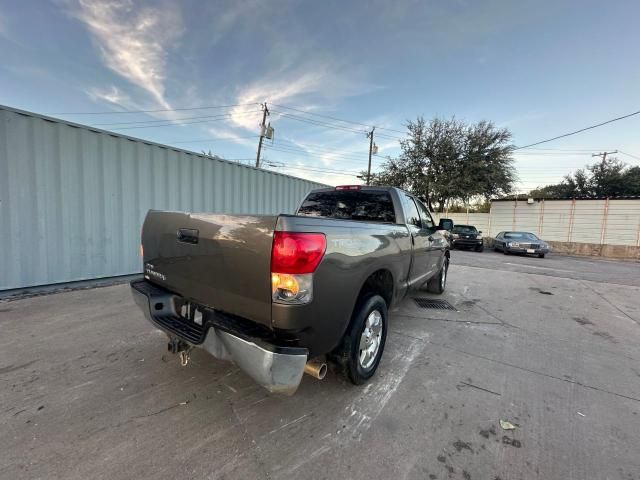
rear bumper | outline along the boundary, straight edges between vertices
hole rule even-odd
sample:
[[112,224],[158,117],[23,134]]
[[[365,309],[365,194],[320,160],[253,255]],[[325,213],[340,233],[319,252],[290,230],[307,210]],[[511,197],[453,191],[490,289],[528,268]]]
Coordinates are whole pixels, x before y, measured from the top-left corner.
[[232,325],[227,319],[219,318],[214,310],[208,310],[203,318],[202,326],[181,318],[175,310],[176,300],[180,297],[144,280],[138,280],[131,283],[131,289],[134,300],[146,317],[154,326],[167,334],[170,339],[177,338],[191,346],[202,348],[218,359],[231,361],[258,383],[271,392],[291,395],[295,392],[301,381],[308,355],[308,349],[299,347],[279,346],[245,332],[237,325]]
[[517,247],[506,247],[506,251],[509,253],[518,254],[533,254],[537,255],[541,254],[545,254],[549,253],[550,249],[546,248],[529,249]]

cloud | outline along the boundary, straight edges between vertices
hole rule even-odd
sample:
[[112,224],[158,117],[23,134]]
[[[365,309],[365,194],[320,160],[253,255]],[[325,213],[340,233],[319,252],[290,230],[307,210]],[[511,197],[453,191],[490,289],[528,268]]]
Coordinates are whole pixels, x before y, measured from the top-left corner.
[[111,86],[106,88],[94,87],[85,90],[85,92],[92,100],[97,101],[97,100],[104,101],[129,108],[132,104],[131,98],[117,87],[115,86]]
[[258,138],[257,133],[255,139],[250,139],[245,135],[238,134],[230,129],[222,127],[209,127],[208,131],[214,138],[228,140],[239,145],[250,147],[257,146],[257,142]]
[[146,91],[158,104],[165,108],[171,108],[165,98],[165,84],[168,53],[183,32],[182,14],[174,3],[168,3],[159,8],[139,7],[130,0],[110,0],[102,2],[90,0],[78,0],[72,14],[84,23],[94,38],[100,50],[102,58],[106,66],[130,82]]
[[[313,109],[303,104],[316,104],[320,101],[325,104],[349,97],[360,95],[379,89],[379,87],[368,83],[357,70],[348,71],[330,62],[316,60],[312,64],[305,64],[294,69],[280,69],[264,75],[258,80],[241,88],[237,96],[237,103],[241,104],[266,102],[274,104],[283,104],[292,103],[303,109]],[[237,115],[246,110],[247,106],[239,106],[232,110],[234,124],[247,129],[256,130],[256,124],[255,119]]]

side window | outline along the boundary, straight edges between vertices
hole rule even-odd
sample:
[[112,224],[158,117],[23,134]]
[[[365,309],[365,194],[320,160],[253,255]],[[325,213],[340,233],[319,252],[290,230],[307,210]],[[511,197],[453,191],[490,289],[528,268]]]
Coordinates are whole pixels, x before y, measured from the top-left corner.
[[403,193],[401,198],[402,198],[404,208],[406,224],[409,225],[413,225],[419,228],[421,228],[420,216],[418,210],[414,201],[409,195]]
[[425,205],[420,201],[416,199],[416,203],[418,207],[423,228],[430,230],[431,232],[435,231],[435,225],[429,211]]

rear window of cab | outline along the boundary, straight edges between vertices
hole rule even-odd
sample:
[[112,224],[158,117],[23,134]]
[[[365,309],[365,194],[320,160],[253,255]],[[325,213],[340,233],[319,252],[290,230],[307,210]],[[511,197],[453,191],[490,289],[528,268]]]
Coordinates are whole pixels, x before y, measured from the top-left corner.
[[311,193],[304,201],[296,214],[300,215],[374,222],[395,223],[395,215],[393,202],[388,191],[337,190]]

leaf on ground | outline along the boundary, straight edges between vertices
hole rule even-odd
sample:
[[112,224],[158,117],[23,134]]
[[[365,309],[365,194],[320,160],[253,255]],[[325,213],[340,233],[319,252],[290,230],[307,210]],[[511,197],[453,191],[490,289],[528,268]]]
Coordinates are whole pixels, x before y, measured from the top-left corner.
[[508,421],[500,419],[499,421],[500,427],[504,430],[515,430],[515,425]]

